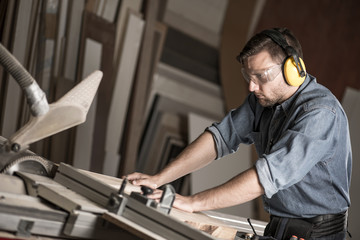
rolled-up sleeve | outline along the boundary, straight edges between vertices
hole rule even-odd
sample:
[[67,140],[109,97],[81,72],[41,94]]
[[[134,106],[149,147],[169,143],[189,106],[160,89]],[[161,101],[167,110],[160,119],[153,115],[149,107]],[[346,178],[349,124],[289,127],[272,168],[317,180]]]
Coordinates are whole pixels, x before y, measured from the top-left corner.
[[233,153],[237,151],[241,143],[249,144],[254,143],[250,136],[251,135],[254,118],[254,113],[250,106],[248,98],[240,107],[236,109],[229,112],[220,123],[215,123],[211,126],[206,129],[208,131],[212,133],[216,145],[217,153],[217,159],[229,154]]

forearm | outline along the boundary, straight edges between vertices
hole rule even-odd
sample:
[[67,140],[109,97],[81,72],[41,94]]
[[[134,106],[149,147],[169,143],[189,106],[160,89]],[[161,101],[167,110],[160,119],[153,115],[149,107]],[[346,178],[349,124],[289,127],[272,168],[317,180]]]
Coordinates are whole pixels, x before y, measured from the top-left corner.
[[216,209],[232,206],[244,203],[254,199],[260,196],[265,192],[262,186],[259,181],[256,169],[253,167],[238,175],[222,185],[219,186],[194,195],[190,197],[192,211],[200,211]]
[[156,175],[159,186],[173,181],[187,174],[197,170],[207,165],[211,162],[216,158],[216,150],[215,145],[212,134],[206,131],[201,135],[193,142],[182,151],[177,158]]

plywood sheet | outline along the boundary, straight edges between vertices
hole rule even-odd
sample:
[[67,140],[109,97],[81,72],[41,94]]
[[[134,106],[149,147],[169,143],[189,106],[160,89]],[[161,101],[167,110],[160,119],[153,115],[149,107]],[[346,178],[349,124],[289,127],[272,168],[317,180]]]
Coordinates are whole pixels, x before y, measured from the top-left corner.
[[159,1],[153,1],[153,2],[146,4],[145,17],[146,23],[144,33],[144,38],[140,54],[136,80],[134,82],[130,103],[131,107],[128,112],[126,122],[126,130],[124,133],[124,140],[120,151],[123,159],[126,159],[120,162],[120,165],[118,175],[128,174],[135,171],[135,167],[137,158],[142,128],[144,121],[143,117],[147,99],[146,97],[148,92],[147,86],[149,86],[148,82],[152,80],[152,76],[148,75],[151,71],[152,49],[154,41],[156,19],[159,6]]
[[120,158],[119,153],[119,149],[121,142],[121,138],[125,121],[132,86],[135,74],[135,71],[138,59],[138,54],[140,49],[145,21],[138,14],[132,11],[128,11],[127,14],[128,15],[127,24],[124,34],[123,44],[119,63],[116,69],[117,71],[113,95],[109,112],[108,125],[106,135],[106,143],[104,169],[104,173],[112,176],[116,176]]

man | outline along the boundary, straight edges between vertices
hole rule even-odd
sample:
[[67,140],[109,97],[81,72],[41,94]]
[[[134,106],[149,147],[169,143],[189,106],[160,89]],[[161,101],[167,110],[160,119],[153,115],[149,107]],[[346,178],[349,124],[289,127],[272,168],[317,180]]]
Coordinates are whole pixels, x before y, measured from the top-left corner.
[[[265,210],[271,214],[271,220],[263,234],[280,239],[289,239],[293,234],[306,239],[345,239],[347,224],[347,210],[350,205],[349,190],[352,162],[351,149],[347,118],[340,104],[330,91],[316,82],[315,78],[305,72],[300,43],[288,29],[270,29],[260,32],[251,38],[237,58],[242,65],[242,73],[249,86],[250,94],[240,107],[232,111],[219,123],[215,123],[211,126],[182,152],[175,160],[154,176],[138,173],[129,174],[127,178],[137,185],[144,185],[155,188],[205,166],[214,160],[236,151],[240,144],[254,144],[259,158],[254,166],[219,186],[191,196],[177,196],[173,206],[189,212],[208,210],[232,206],[246,202],[263,195]],[[153,198],[159,197],[159,192],[155,191]]]

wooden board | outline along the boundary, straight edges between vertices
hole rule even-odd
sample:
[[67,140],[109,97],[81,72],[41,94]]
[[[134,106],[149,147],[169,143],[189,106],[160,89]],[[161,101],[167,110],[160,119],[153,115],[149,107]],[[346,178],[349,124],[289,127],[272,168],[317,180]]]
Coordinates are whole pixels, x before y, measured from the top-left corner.
[[117,66],[121,56],[121,50],[122,52],[121,46],[123,45],[125,29],[129,10],[133,12],[139,12],[142,4],[142,0],[121,0],[117,15],[116,23],[115,44],[114,50],[115,54],[114,59],[114,66]]
[[128,108],[128,105],[135,73],[136,66],[138,61],[138,54],[140,49],[144,25],[145,23],[141,16],[135,12],[129,10],[127,13],[127,24],[124,33],[123,45],[121,51],[120,60],[115,69],[116,73],[116,77],[114,86],[114,90],[109,112],[108,125],[106,135],[105,153],[104,172],[102,173],[109,175],[116,176],[120,159],[119,152],[125,119]]
[[135,171],[135,167],[138,154],[138,149],[140,141],[142,128],[144,121],[143,117],[147,99],[146,97],[148,92],[147,86],[149,86],[148,82],[153,77],[148,75],[151,73],[152,48],[154,43],[154,38],[156,27],[156,18],[158,13],[159,1],[154,1],[145,5],[145,19],[146,23],[144,31],[144,37],[139,58],[139,63],[137,71],[137,77],[134,82],[130,104],[131,107],[128,112],[126,120],[126,125],[123,140],[124,138],[120,151],[121,157],[126,160],[120,162],[118,176],[131,173]]
[[[210,234],[211,236],[223,239],[233,239],[237,231],[235,228],[225,224],[225,223],[216,219],[210,217],[203,213],[189,213],[173,208],[170,213],[170,217],[171,216],[181,221],[185,222],[198,229],[206,232]],[[115,188],[119,189],[122,182],[122,179],[121,179],[83,170],[80,170],[85,173],[90,175],[100,181],[108,184]],[[125,189],[125,193],[129,194],[133,191],[140,192],[140,187],[132,185],[133,184],[128,183]]]

